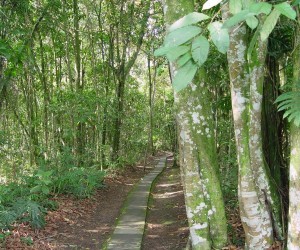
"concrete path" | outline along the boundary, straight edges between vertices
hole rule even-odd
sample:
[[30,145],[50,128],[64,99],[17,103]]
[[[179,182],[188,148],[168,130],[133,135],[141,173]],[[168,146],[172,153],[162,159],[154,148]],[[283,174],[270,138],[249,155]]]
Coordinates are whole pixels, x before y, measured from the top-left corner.
[[166,157],[160,159],[155,169],[144,177],[137,186],[131,193],[127,199],[126,203],[127,205],[126,209],[121,216],[117,226],[108,244],[107,249],[110,250],[140,250],[144,231],[148,199],[152,183],[157,176],[161,173],[165,166],[166,162]]

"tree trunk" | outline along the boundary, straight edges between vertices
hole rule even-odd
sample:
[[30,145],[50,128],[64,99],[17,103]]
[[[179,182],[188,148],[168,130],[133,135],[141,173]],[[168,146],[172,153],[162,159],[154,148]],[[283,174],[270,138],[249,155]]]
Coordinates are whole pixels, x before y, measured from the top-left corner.
[[4,72],[5,71],[7,64],[7,60],[4,56],[0,56],[0,107],[1,107],[4,95],[5,91]]
[[[288,236],[288,241],[287,248],[290,250],[299,250],[300,248],[300,191],[300,128],[295,126],[294,124],[291,124],[290,135],[291,146],[290,161],[290,174],[289,195],[289,213]],[[296,84],[299,84],[300,74],[300,20],[300,16],[298,15],[298,20],[295,37],[295,46],[293,58],[293,75],[295,88],[296,90]],[[299,15],[299,7],[298,9],[298,13]]]
[[[83,90],[82,72],[81,67],[81,55],[79,33],[79,9],[77,0],[73,0],[74,23],[74,46],[75,60],[76,74],[75,78],[76,86],[76,90],[78,94],[81,94]],[[84,122],[79,121],[76,126],[76,147],[77,165],[81,165],[83,161],[82,157],[83,157],[85,145],[85,126]]]
[[[248,36],[246,26],[242,26],[238,28],[234,27],[230,33],[230,47],[228,51],[228,62],[231,85],[231,94],[235,133],[239,170],[239,180],[238,184],[240,213],[246,237],[246,248],[251,249],[264,249],[269,247],[273,244],[274,238],[274,232],[276,232],[278,237],[282,237],[282,232],[280,218],[280,203],[275,189],[271,186],[267,167],[265,163],[262,147],[261,114],[262,110],[262,100],[266,47],[266,43],[258,41],[255,50],[253,50],[249,63],[246,58],[248,47]],[[227,13],[224,12],[224,17],[227,18]]]
[[153,62],[154,62],[154,75],[152,78],[151,67],[151,60],[149,55],[147,59],[147,60],[149,85],[149,123],[148,142],[148,148],[151,155],[154,155],[153,135],[153,113],[154,103],[155,87],[156,69],[155,59]]
[[112,155],[112,160],[117,162],[119,155],[120,140],[121,134],[122,117],[124,102],[124,90],[125,86],[126,76],[123,78],[122,76],[119,80],[118,78],[118,83],[116,96],[117,104],[116,117],[114,123],[114,133],[112,149],[113,154]]
[[[188,220],[189,224],[192,249],[199,249],[203,250],[215,248],[219,249],[225,246],[227,242],[227,224],[225,215],[224,204],[217,169],[217,158],[214,140],[214,132],[213,117],[209,91],[205,81],[205,72],[202,68],[194,81],[185,89],[178,93],[174,93],[178,128],[180,162],[185,194],[185,200]],[[164,5],[166,22],[168,25],[185,15],[194,11],[194,5],[192,0],[185,0],[177,1],[167,0]],[[176,68],[173,64],[170,69],[172,78]]]
[[[149,16],[150,5],[151,1],[143,1],[139,8],[134,1],[130,3],[123,0],[119,13],[120,20],[117,22],[116,27],[113,27],[111,33],[115,33],[115,41],[111,41],[110,47],[111,53],[115,56],[111,58],[113,64],[114,73],[117,80],[116,99],[116,112],[114,122],[112,153],[112,160],[115,161],[119,158],[119,152],[121,136],[121,128],[123,116],[124,97],[126,80],[137,58],[139,52],[143,43],[144,37],[147,27]],[[128,26],[135,26],[135,21],[140,23],[137,33],[128,32]],[[135,10],[140,9],[141,16],[133,16]],[[128,52],[129,48],[133,48],[129,54]],[[132,27],[129,31],[134,30]],[[116,53],[113,52],[115,47]],[[114,37],[112,34],[110,38]]]

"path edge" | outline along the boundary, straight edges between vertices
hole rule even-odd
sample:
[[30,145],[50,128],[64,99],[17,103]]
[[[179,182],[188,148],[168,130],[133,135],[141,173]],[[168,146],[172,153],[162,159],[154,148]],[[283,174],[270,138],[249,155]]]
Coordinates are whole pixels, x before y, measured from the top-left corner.
[[141,248],[142,250],[143,243],[145,239],[145,234],[147,226],[147,220],[149,213],[149,203],[151,198],[151,194],[153,190],[154,189],[159,177],[160,177],[167,167],[168,159],[170,156],[171,155],[166,155],[165,160],[165,166],[163,167],[161,172],[155,177],[150,186],[150,188],[147,203],[147,207],[145,215],[145,223],[143,233],[143,237],[141,243]]
[[[120,212],[117,218],[115,219],[114,228],[113,232],[111,233],[109,237],[104,243],[101,247],[102,250],[107,250],[115,230],[119,224],[122,217],[126,212],[128,208],[130,199],[132,195],[147,174],[146,175],[137,182],[132,188],[129,192],[120,210]],[[156,183],[158,176],[160,176],[165,169],[167,165],[167,161],[170,156],[171,155],[167,155],[159,157],[158,156],[158,161],[156,164],[154,169],[148,173],[149,175],[153,170],[154,172],[156,167],[162,159],[163,161],[164,159],[164,166],[162,169],[153,180],[150,186],[148,194],[147,203],[147,207],[145,211],[145,222],[143,230],[143,235],[142,240],[140,246],[142,246],[142,243],[144,239],[144,235],[146,226],[146,221],[147,217],[149,200],[150,196],[150,193],[153,187],[153,184]]]

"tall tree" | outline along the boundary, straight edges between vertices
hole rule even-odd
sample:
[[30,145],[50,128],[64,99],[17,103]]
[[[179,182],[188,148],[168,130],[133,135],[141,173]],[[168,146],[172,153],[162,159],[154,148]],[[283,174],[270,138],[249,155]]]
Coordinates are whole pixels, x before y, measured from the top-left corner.
[[[272,188],[264,158],[262,147],[261,118],[262,106],[262,99],[265,61],[267,44],[259,39],[249,61],[247,59],[248,50],[250,45],[248,38],[250,34],[245,25],[240,25],[240,27],[233,27],[230,32],[230,44],[228,52],[228,63],[231,86],[231,93],[232,107],[235,131],[239,169],[239,180],[238,184],[239,192],[239,202],[241,218],[245,232],[246,240],[246,244],[249,249],[269,248],[274,241],[274,231],[280,237],[282,234],[280,219],[280,205],[277,190]],[[224,18],[228,19],[225,13]]]
[[[193,249],[202,249],[221,248],[225,246],[227,242],[227,227],[224,206],[218,173],[218,168],[214,138],[214,130],[212,108],[210,105],[210,95],[205,78],[206,73],[203,69],[198,72],[197,76],[191,84],[179,93],[174,92],[178,129],[180,162],[185,193],[186,208],[190,231],[191,243]],[[167,26],[171,24],[179,18],[189,13],[194,11],[194,2],[190,0],[173,1],[167,0],[164,4],[166,22]],[[177,70],[177,64],[171,64],[171,75],[173,80]]]
[[[140,2],[132,1],[127,1],[121,0],[118,6],[111,0],[111,9],[113,14],[114,22],[113,20],[114,25],[110,27],[111,51],[112,49],[111,67],[113,68],[113,72],[117,81],[116,92],[116,110],[114,122],[114,131],[112,149],[112,159],[117,161],[119,154],[120,140],[123,115],[125,86],[130,72],[135,62],[142,45],[150,13],[150,0]],[[135,33],[131,31],[135,29]]]
[[[290,179],[289,188],[289,213],[288,236],[288,241],[287,248],[290,250],[295,250],[300,249],[300,241],[299,243],[300,235],[300,175],[300,128],[293,123],[291,125],[290,131],[291,149],[290,158],[289,181]],[[295,45],[293,55],[293,88],[299,98],[299,94],[300,64],[300,26],[299,5],[297,8],[298,16],[298,20],[296,25],[295,36]],[[294,100],[292,101],[299,104],[299,100]],[[298,118],[300,121],[300,115],[298,112]],[[299,106],[297,107],[300,111]]]
[[[83,82],[84,70],[82,69],[81,52],[81,44],[79,30],[79,14],[80,16],[79,9],[78,0],[73,0],[73,10],[74,18],[73,16],[74,28],[74,44],[75,66],[76,72],[75,79],[76,90],[79,95],[81,95],[82,94],[84,86]],[[76,135],[76,147],[78,162],[79,166],[82,162],[82,156],[84,152],[85,142],[85,123],[81,121],[78,121]]]

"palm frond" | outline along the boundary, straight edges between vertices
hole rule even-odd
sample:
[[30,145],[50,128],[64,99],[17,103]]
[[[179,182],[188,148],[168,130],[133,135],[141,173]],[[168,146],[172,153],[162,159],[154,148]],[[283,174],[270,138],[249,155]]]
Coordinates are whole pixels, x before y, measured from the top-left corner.
[[277,98],[275,102],[276,103],[278,104],[278,111],[284,111],[284,113],[283,117],[288,119],[289,122],[293,122],[297,127],[300,127],[300,86],[297,85],[297,86],[294,90],[284,93]]

